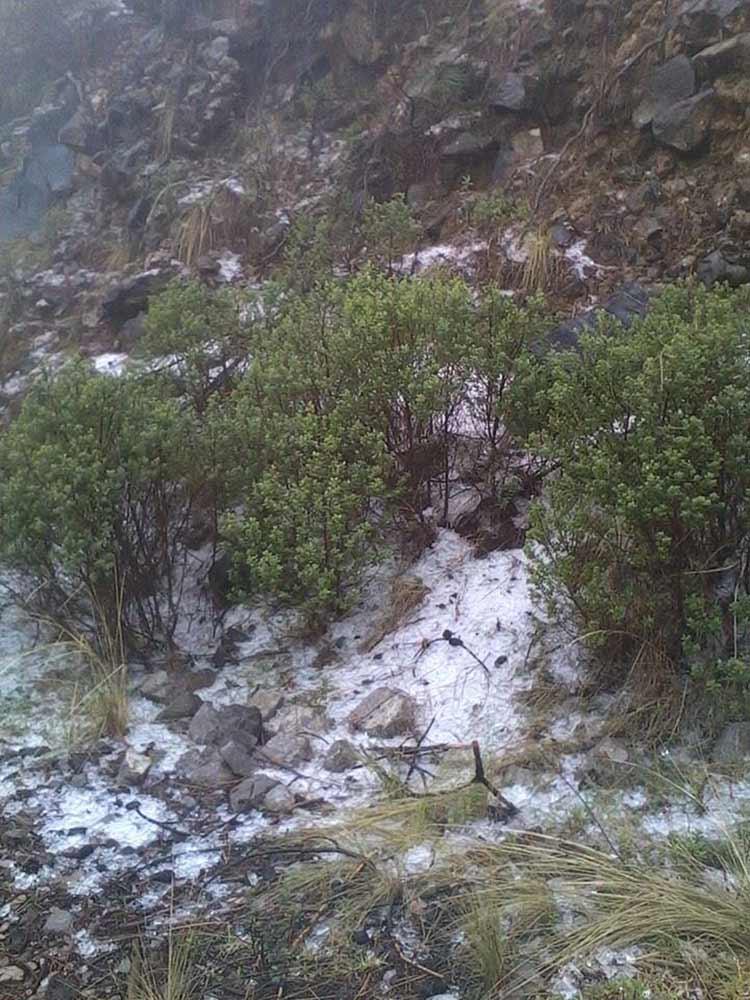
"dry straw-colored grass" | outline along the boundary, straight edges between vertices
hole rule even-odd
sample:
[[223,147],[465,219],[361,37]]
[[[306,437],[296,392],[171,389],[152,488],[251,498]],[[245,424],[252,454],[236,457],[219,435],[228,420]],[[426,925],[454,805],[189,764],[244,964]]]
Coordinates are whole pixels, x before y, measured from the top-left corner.
[[358,648],[360,653],[369,653],[390,634],[412,621],[413,612],[420,607],[430,590],[419,577],[408,575],[400,575],[393,580],[388,600],[380,619],[369,636],[364,639]]

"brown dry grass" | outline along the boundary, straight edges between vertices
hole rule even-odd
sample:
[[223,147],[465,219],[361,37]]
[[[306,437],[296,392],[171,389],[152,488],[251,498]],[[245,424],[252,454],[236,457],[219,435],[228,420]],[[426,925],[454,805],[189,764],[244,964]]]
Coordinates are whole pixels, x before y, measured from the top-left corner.
[[400,575],[393,580],[388,601],[380,620],[370,634],[362,642],[359,647],[360,653],[369,653],[387,636],[409,622],[412,614],[424,601],[429,589],[418,576]]

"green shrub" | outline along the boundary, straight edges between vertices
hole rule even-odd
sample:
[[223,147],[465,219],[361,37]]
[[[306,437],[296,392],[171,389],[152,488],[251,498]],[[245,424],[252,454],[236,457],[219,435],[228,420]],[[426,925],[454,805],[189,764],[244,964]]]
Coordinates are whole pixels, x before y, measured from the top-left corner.
[[580,353],[566,352],[552,358],[536,385],[543,398],[536,408],[544,413],[544,426],[534,445],[559,467],[533,511],[533,536],[537,557],[535,581],[552,606],[574,611],[588,635],[616,655],[649,651],[648,662],[677,665],[696,642],[705,646],[727,615],[716,588],[719,571],[738,567],[740,548],[749,528],[747,499],[750,482],[750,380],[747,373],[750,326],[748,291],[712,290],[681,285],[667,290],[654,302],[648,316],[626,331],[613,322],[581,337]]
[[180,544],[192,510],[194,468],[192,421],[161,381],[107,377],[78,364],[65,368],[57,377],[40,380],[25,400],[19,415],[0,438],[0,556],[32,581],[34,596],[44,599],[65,617],[95,612],[112,633],[124,624],[131,638],[136,634],[171,636],[176,622],[179,584],[182,570]]
[[188,394],[198,412],[203,412],[213,392],[229,390],[233,379],[246,363],[249,337],[248,326],[240,317],[240,305],[234,293],[227,289],[214,292],[198,281],[176,282],[150,301],[146,324],[146,336],[141,347],[149,358],[165,358],[172,375]]
[[421,231],[403,195],[399,195],[382,204],[370,199],[364,209],[361,232],[368,260],[385,270],[389,275],[393,273],[395,263],[406,253],[415,250]]
[[417,281],[396,280],[371,267],[346,280],[319,280],[303,294],[289,288],[277,302],[274,317],[252,340],[250,368],[227,407],[214,407],[210,419],[224,426],[218,437],[236,461],[226,474],[232,511],[223,521],[225,539],[235,563],[242,594],[264,591],[303,605],[313,619],[342,610],[352,594],[352,583],[369,560],[393,513],[419,517],[424,506],[441,504],[444,519],[455,476],[456,452],[468,410],[477,419],[479,445],[487,454],[485,472],[495,493],[508,475],[510,382],[544,323],[540,302],[524,310],[491,288],[476,302],[464,280],[440,274]]
[[285,419],[276,415],[273,460],[248,478],[243,497],[244,514],[228,514],[222,523],[223,533],[232,553],[241,596],[267,592],[281,600],[301,606],[310,625],[319,625],[330,615],[347,609],[363,566],[374,558],[375,521],[374,508],[384,497],[382,444],[374,434],[352,423],[339,412],[320,414],[310,405]]

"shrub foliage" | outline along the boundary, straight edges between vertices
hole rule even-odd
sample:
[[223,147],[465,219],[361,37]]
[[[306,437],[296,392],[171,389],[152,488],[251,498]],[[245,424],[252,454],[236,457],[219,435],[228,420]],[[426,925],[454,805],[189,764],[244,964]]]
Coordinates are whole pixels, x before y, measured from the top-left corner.
[[574,610],[588,633],[612,651],[634,653],[646,646],[674,665],[709,642],[721,652],[734,588],[742,586],[743,552],[748,531],[748,489],[750,485],[750,383],[748,379],[750,324],[748,292],[684,286],[669,289],[654,302],[649,315],[628,331],[611,322],[582,337],[579,353],[562,353],[548,362],[543,390],[543,426],[534,443],[558,466],[533,514],[533,537],[538,548],[537,582],[552,604]]

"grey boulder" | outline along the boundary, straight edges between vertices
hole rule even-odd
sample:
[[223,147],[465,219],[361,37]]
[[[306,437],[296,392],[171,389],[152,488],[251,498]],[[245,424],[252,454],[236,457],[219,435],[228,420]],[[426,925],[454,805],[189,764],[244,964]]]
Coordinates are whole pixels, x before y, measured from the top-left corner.
[[335,773],[342,773],[356,767],[360,762],[360,756],[356,748],[350,741],[342,739],[332,743],[327,752],[323,761],[323,767],[330,772]]
[[224,744],[231,738],[248,750],[254,749],[262,738],[262,716],[257,706],[229,705],[216,708],[210,702],[204,702],[190,723],[189,735],[197,743],[212,745]]
[[696,81],[695,69],[691,60],[686,55],[678,55],[655,68],[647,81],[645,95],[633,113],[632,122],[638,128],[642,128],[652,123],[658,113],[680,101],[690,97],[695,93]]
[[658,142],[685,153],[696,151],[705,141],[710,133],[711,123],[716,109],[715,92],[709,88],[696,95],[659,110],[654,117],[652,124],[653,135]]
[[263,773],[259,773],[242,781],[231,790],[229,798],[230,807],[233,812],[246,812],[260,807],[267,793],[278,785],[278,781]]
[[348,720],[351,730],[364,730],[370,737],[390,738],[414,733],[416,725],[416,704],[413,698],[401,690],[387,687],[380,687],[370,692],[350,714]]

